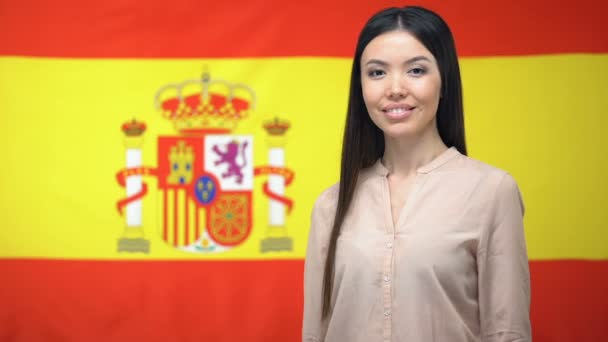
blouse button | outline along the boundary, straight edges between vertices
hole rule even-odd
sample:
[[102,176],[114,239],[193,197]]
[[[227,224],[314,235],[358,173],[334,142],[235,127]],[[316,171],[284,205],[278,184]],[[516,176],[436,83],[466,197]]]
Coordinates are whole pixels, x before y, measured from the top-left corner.
[[387,242],[386,246],[387,246],[388,249],[392,249],[393,245],[393,242]]
[[388,282],[386,283],[390,282],[390,278],[387,274],[384,278],[384,282]]
[[384,316],[390,316],[390,310],[385,310],[384,312]]

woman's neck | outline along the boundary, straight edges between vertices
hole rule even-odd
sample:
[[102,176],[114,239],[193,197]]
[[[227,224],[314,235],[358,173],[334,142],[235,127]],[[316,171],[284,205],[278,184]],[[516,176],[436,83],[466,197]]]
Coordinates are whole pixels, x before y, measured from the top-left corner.
[[382,159],[382,163],[393,177],[404,178],[416,173],[419,168],[429,163],[448,148],[443,142],[435,128],[422,136],[407,138],[393,138],[385,136],[385,150]]

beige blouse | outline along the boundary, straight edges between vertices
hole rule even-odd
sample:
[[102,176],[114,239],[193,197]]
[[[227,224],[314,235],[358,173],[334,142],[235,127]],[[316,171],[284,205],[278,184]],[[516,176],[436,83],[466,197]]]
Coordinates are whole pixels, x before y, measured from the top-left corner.
[[455,148],[450,148],[426,165],[418,169],[412,189],[395,227],[392,222],[387,175],[388,171],[379,161],[372,167],[361,172],[353,200],[338,239],[330,318],[321,322],[323,270],[338,194],[338,185],[333,186],[321,194],[314,206],[305,265],[303,341],[348,342],[392,341],[397,342],[532,341],[529,314],[530,288],[528,262],[523,229],[523,205],[516,181],[505,172],[460,154]]

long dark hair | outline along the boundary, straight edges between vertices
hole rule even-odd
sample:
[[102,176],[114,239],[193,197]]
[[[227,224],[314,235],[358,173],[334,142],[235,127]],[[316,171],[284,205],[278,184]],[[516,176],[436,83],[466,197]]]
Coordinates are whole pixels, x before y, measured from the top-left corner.
[[401,8],[387,8],[370,18],[359,35],[352,67],[348,108],[342,151],[338,202],[332,229],[324,273],[322,318],[325,319],[329,314],[332,290],[337,240],[340,233],[340,229],[353,197],[360,170],[372,166],[384,153],[384,137],[382,131],[371,121],[364,103],[361,82],[361,56],[365,48],[372,39],[386,32],[397,30],[404,30],[416,37],[432,54],[437,61],[441,78],[441,94],[436,116],[437,127],[440,137],[448,147],[454,147],[461,153],[466,155],[461,81],[458,61],[453,36],[445,21],[435,13],[420,7],[413,6]]

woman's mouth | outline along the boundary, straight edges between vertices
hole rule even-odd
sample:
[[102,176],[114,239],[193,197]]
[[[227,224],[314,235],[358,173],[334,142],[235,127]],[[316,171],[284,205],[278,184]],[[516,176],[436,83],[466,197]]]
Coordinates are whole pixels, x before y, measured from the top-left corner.
[[391,105],[386,107],[382,110],[385,115],[386,116],[391,119],[395,120],[397,119],[401,119],[409,117],[413,112],[413,111],[416,107],[411,106],[407,105]]

